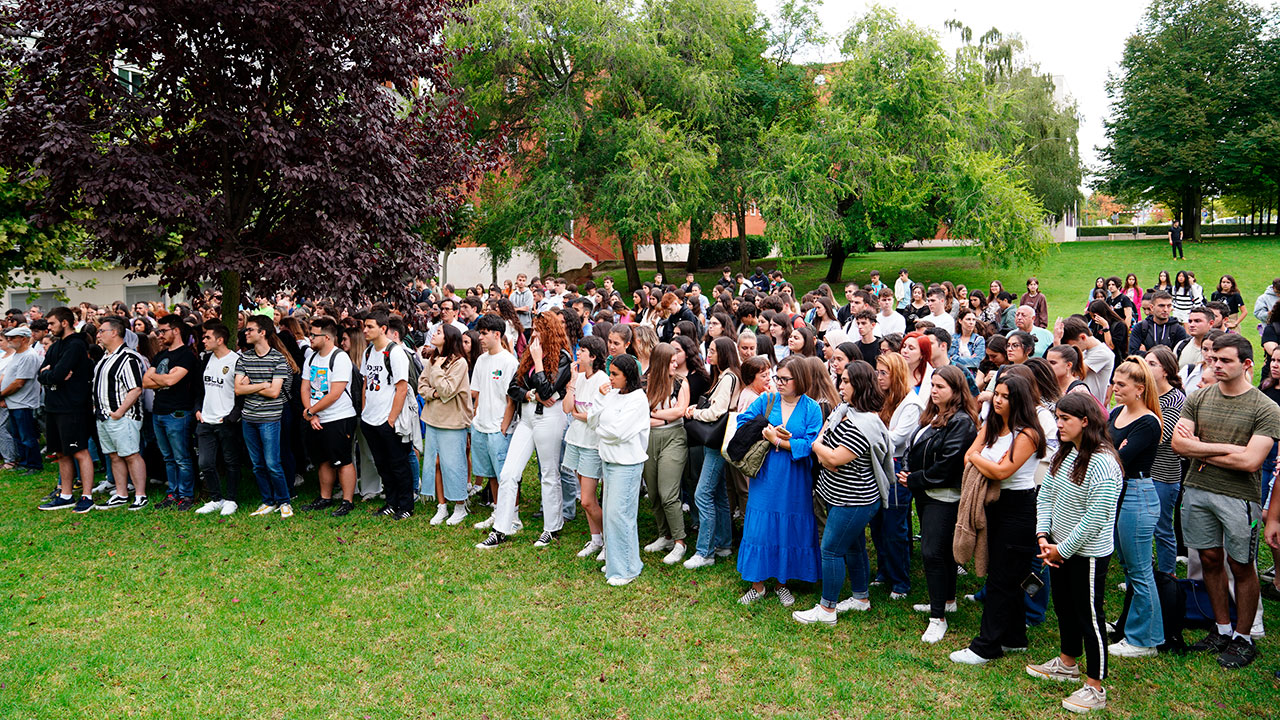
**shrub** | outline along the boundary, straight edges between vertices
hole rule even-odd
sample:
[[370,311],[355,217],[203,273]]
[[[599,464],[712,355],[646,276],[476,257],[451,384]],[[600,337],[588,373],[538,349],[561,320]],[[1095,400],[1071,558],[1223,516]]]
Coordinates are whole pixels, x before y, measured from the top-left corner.
[[[701,242],[699,250],[699,268],[722,267],[726,265],[732,266],[738,260],[738,240],[736,236],[731,238],[705,239]],[[748,255],[753,259],[767,257],[770,253],[772,247],[761,235],[747,235]]]

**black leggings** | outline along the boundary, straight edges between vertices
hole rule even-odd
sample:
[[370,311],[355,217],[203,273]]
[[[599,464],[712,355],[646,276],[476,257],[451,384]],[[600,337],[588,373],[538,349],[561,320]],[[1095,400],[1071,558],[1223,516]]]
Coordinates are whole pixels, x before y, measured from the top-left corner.
[[980,657],[993,659],[1003,656],[1003,647],[1025,648],[1027,644],[1025,617],[1025,592],[1020,585],[1029,573],[1037,546],[1035,535],[1036,509],[1036,490],[1001,490],[998,500],[986,506],[988,560],[987,593],[983,608],[979,635],[971,642],[970,649]]
[[1077,556],[1065,560],[1060,568],[1050,568],[1052,598],[1059,624],[1061,650],[1064,655],[1078,658],[1083,653],[1086,657],[1085,675],[1100,682],[1107,675],[1107,638],[1103,600],[1110,555],[1096,558]]
[[915,495],[917,512],[920,524],[923,567],[931,609],[930,618],[945,618],[945,603],[956,600],[956,586],[957,568],[952,548],[959,503],[939,501],[921,493]]

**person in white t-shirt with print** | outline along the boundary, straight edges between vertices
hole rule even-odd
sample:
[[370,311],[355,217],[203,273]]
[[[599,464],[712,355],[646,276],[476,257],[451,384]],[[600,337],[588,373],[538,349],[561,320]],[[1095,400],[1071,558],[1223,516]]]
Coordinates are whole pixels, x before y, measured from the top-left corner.
[[363,323],[363,332],[367,345],[362,363],[362,376],[365,383],[363,409],[361,413],[361,431],[382,481],[386,505],[375,511],[374,515],[406,519],[412,516],[414,503],[411,455],[413,451],[410,440],[397,432],[396,424],[409,399],[409,356],[402,346],[393,343],[387,335],[389,320],[387,313],[378,311],[368,314]]
[[611,383],[604,367],[610,354],[604,340],[594,336],[587,336],[580,341],[572,380],[563,401],[564,411],[572,417],[566,433],[562,467],[578,476],[580,500],[588,521],[590,539],[576,556],[586,557],[600,553],[604,548],[602,510],[597,498],[597,486],[602,477],[602,464],[597,450],[598,436],[587,426],[587,417],[593,405],[601,398],[600,388]]
[[[202,377],[203,399],[196,415],[196,427],[198,474],[202,483],[211,499],[195,511],[198,515],[219,512],[223,516],[233,515],[237,510],[237,489],[241,459],[242,430],[236,405],[235,382],[235,371],[240,355],[227,346],[232,334],[222,322],[211,321],[204,324],[202,330],[202,345],[208,354]],[[218,470],[222,460],[222,472]]]
[[[471,469],[476,482],[487,484],[495,503],[498,494],[497,478],[505,461],[510,438],[510,426],[515,410],[508,397],[507,392],[518,367],[518,359],[502,345],[507,324],[500,316],[487,314],[478,319],[476,328],[484,352],[477,359],[472,373],[471,388],[475,409],[471,430]],[[492,516],[473,525],[478,529],[490,529],[495,521]]]
[[[331,317],[318,316],[311,321],[309,332],[311,351],[302,370],[302,388],[300,394],[309,456],[318,466],[320,497],[302,508],[306,510],[319,510],[335,507],[330,513],[333,517],[346,516],[353,508],[356,478],[352,441],[356,430],[357,414],[348,389],[353,373],[353,365],[348,355],[337,347],[339,327]],[[342,494],[340,502],[333,497],[335,481],[340,485]]]

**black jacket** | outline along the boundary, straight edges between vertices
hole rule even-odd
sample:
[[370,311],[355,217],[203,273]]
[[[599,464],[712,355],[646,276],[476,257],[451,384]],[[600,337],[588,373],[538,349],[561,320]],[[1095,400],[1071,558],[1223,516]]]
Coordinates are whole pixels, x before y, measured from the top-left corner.
[[1157,326],[1152,317],[1148,316],[1142,322],[1135,325],[1129,340],[1129,354],[1139,354],[1144,345],[1147,352],[1151,350],[1157,345],[1164,345],[1172,349],[1182,340],[1189,337],[1181,324],[1171,318],[1163,325]]
[[959,488],[964,468],[964,455],[977,436],[977,428],[973,420],[966,413],[956,412],[943,428],[929,427],[913,438],[906,455],[910,471],[907,479],[908,487],[913,493],[922,494],[926,489]]
[[[515,403],[516,413],[520,412],[526,399],[527,392],[532,389],[541,400],[563,399],[566,387],[572,377],[573,358],[567,350],[561,350],[559,358],[559,364],[553,376],[548,376],[548,372],[536,372],[531,375],[518,375],[509,387],[508,394]],[[544,406],[540,403],[536,405],[535,414],[539,415],[543,414]]]
[[75,332],[51,344],[37,377],[45,391],[45,405],[48,413],[90,413],[92,406],[93,363],[90,357],[88,343],[83,333]]

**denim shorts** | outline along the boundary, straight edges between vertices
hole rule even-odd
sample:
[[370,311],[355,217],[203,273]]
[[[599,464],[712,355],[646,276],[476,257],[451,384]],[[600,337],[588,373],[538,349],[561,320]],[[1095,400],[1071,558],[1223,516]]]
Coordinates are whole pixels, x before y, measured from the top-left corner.
[[602,475],[602,464],[597,449],[580,447],[566,442],[563,454],[562,467],[584,477],[599,480]]
[[490,433],[485,433],[472,428],[470,432],[471,440],[471,467],[473,476],[479,478],[497,478],[500,473],[511,437],[500,432]]
[[99,448],[103,454],[114,453],[123,458],[137,454],[140,450],[142,421],[126,417],[114,419],[97,420],[98,440]]

